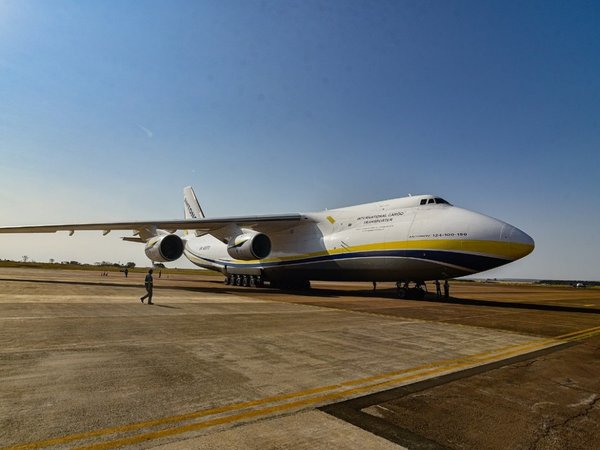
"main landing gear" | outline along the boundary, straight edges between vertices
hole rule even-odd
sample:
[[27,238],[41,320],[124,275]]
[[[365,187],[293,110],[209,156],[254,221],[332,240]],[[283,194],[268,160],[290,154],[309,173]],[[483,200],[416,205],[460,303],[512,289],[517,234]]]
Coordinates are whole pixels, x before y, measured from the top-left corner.
[[230,274],[225,277],[224,282],[227,285],[249,287],[264,287],[264,281],[260,275],[248,275]]
[[[226,285],[248,287],[258,287],[260,288],[265,287],[265,280],[259,275],[228,274],[224,279],[225,286]],[[270,280],[267,286],[271,288],[285,290],[300,291],[309,290],[311,287],[309,280],[284,279],[282,280]]]
[[426,285],[421,282],[415,282],[414,287],[410,287],[410,283],[398,281],[396,284],[397,288],[397,294],[398,298],[405,299],[424,299],[426,292]]

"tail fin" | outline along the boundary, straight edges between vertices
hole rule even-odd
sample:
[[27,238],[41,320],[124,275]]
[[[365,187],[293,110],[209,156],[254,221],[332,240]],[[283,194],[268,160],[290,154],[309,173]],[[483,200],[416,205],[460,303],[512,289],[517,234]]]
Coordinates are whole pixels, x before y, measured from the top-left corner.
[[192,187],[190,186],[184,188],[183,192],[184,194],[184,215],[185,219],[199,219],[205,217],[204,213],[197,199]]

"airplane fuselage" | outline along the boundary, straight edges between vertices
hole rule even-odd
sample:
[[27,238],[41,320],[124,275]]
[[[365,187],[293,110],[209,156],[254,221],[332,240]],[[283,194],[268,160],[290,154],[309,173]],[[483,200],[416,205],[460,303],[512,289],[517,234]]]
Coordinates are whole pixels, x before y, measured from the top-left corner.
[[458,277],[492,269],[523,257],[533,250],[534,242],[528,235],[511,225],[488,216],[453,206],[437,197],[427,195],[408,197],[313,213],[304,214],[309,220],[268,233],[273,247],[268,257],[260,260],[237,260],[229,255],[226,244],[209,234],[200,236],[188,235],[184,239],[184,254],[193,264],[228,274],[259,275],[269,280],[390,281],[423,281]]

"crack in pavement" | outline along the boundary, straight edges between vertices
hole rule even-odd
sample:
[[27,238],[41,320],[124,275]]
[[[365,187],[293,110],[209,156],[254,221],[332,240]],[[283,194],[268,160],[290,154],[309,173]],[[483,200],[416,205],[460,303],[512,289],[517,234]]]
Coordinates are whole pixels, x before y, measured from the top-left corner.
[[544,422],[542,432],[538,437],[530,446],[530,450],[536,450],[541,442],[543,440],[550,437],[550,436],[554,431],[563,427],[568,427],[571,422],[578,419],[586,416],[593,410],[600,400],[600,396],[594,394],[590,397],[588,397],[589,402],[586,408],[578,413],[572,416],[568,417],[560,423],[549,426]]

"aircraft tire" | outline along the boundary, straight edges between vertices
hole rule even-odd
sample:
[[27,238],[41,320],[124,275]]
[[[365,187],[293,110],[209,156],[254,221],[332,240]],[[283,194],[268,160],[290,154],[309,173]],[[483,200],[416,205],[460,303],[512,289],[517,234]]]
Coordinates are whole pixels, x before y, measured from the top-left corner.
[[304,280],[299,283],[299,289],[302,290],[309,290],[311,289],[311,285],[309,280]]
[[231,281],[229,277],[230,276],[225,276],[224,280],[224,284],[227,285],[229,285]]

